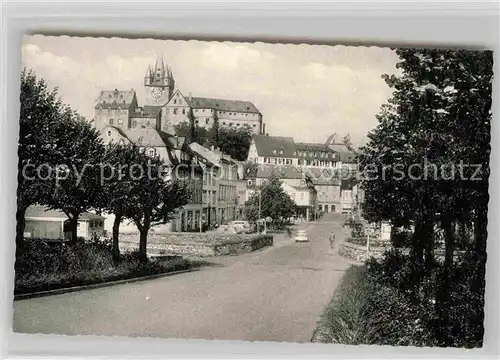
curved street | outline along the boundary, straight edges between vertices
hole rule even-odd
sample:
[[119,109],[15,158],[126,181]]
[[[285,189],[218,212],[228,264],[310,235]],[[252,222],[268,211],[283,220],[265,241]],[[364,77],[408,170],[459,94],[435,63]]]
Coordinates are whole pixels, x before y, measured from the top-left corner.
[[14,332],[45,333],[75,335],[94,335],[232,340],[306,342],[311,340],[319,316],[330,300],[348,264],[337,252],[331,249],[328,238],[331,231],[336,234],[337,243],[345,237],[345,231],[341,226],[345,218],[338,214],[326,214],[318,223],[308,223],[298,227],[308,229],[309,243],[296,243],[285,234],[275,235],[275,246],[241,256],[221,257],[207,259],[220,265],[204,268],[198,271],[152,280],[72,293],[18,301],[14,301]]

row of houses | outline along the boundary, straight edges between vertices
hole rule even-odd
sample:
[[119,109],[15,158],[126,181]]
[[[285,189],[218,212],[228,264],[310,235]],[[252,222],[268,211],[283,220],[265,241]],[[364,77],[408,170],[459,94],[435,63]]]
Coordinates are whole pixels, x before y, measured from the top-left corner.
[[286,185],[295,188],[290,190],[290,194],[300,193],[297,188],[297,181],[310,181],[315,187],[308,193],[310,209],[306,213],[315,214],[325,212],[339,212],[345,214],[352,214],[354,210],[359,208],[358,204],[363,201],[364,195],[359,187],[358,166],[355,153],[349,150],[345,144],[336,142],[335,135],[331,135],[324,144],[295,142],[292,137],[286,137],[263,135],[253,135],[246,163],[256,164],[257,170],[255,179],[247,175],[248,184],[264,181],[269,175],[270,170],[279,176]]
[[[296,217],[311,221],[323,212],[336,212],[348,215],[358,212],[364,196],[356,178],[353,163],[347,155],[340,155],[345,149],[332,150],[328,144],[308,144],[307,160],[311,165],[304,165],[299,162],[305,156],[302,152],[304,145],[282,137],[253,135],[247,162],[238,162],[214,147],[208,148],[196,143],[189,143],[185,138],[172,135],[156,129],[125,129],[112,126],[108,126],[99,131],[105,143],[134,143],[151,156],[159,156],[165,164],[172,168],[184,163],[183,171],[171,172],[169,176],[176,176],[179,180],[186,181],[192,193],[191,201],[178,213],[176,218],[168,224],[157,227],[155,231],[175,232],[198,231],[201,223],[214,224],[224,224],[234,220],[244,218],[245,203],[272,179],[279,178],[286,193],[293,199],[297,206]],[[31,207],[27,214],[26,230],[27,236],[57,238],[62,236],[66,215],[55,210],[45,211],[39,207]],[[93,235],[102,235],[104,231],[110,232],[114,217],[106,213],[103,217],[93,214],[84,214],[79,222],[78,235],[87,238]],[[135,225],[124,222],[121,226],[122,232],[136,232]],[[324,166],[318,165],[314,162],[323,159],[334,159]],[[288,161],[278,161],[283,154]],[[342,177],[343,170],[347,170],[347,178]]]

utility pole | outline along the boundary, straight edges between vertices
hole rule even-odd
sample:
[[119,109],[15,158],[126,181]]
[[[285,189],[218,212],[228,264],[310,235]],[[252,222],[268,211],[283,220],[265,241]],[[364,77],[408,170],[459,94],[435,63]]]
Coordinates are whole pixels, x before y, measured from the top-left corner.
[[260,229],[261,213],[261,207],[262,195],[262,191],[260,188],[259,193],[259,200],[258,217],[258,221],[259,227],[258,231],[260,234]]

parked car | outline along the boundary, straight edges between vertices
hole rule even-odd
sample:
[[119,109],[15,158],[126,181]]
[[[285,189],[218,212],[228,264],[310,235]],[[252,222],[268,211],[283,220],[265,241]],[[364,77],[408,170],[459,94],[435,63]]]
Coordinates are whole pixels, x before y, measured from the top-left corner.
[[230,226],[240,233],[247,233],[251,231],[251,227],[249,222],[248,221],[240,220],[234,220],[229,223],[229,227]]
[[308,242],[308,238],[307,231],[305,230],[298,230],[296,235],[295,240],[297,242]]

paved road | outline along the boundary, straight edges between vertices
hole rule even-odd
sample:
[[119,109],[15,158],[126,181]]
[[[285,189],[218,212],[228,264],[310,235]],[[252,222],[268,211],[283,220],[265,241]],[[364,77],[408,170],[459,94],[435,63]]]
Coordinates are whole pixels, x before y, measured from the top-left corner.
[[329,214],[324,217],[320,223],[300,225],[308,230],[310,243],[296,243],[285,235],[276,236],[275,246],[249,254],[238,256],[215,258],[223,266],[206,268],[200,271],[147,281],[73,293],[18,301],[14,302],[14,332],[42,333],[148,337],[215,339],[230,340],[309,342],[315,328],[318,317],[329,301],[347,265],[345,261],[331,250],[328,238],[330,231],[334,231],[338,240],[345,234],[341,226],[343,220],[340,215]]

